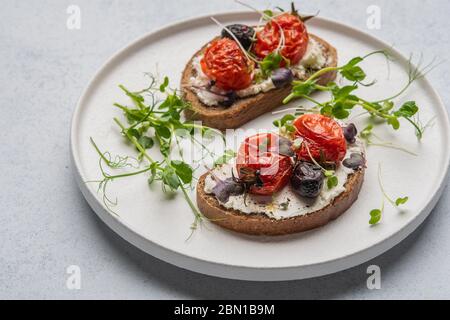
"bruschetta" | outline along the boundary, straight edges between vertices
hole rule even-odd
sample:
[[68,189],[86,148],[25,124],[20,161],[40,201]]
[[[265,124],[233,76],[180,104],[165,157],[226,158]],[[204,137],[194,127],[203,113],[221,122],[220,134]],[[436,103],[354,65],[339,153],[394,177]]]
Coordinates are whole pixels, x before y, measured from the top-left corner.
[[[307,28],[301,17],[295,12],[283,12],[270,17],[265,25],[253,27],[239,24],[224,27],[221,36],[215,38],[193,55],[182,73],[181,88],[184,98],[192,106],[184,113],[189,120],[201,120],[204,125],[223,130],[239,127],[251,120],[279,106],[292,89],[291,82],[297,80],[306,80],[311,74],[328,67],[336,67],[338,63],[337,51],[332,45],[315,35],[308,33]],[[334,80],[337,72],[330,72],[322,75],[316,82],[325,85]]]
[[363,183],[366,164],[364,144],[356,138],[357,132],[356,127],[352,124],[344,127],[332,119],[319,114],[306,114],[292,122],[297,131],[293,135],[284,136],[270,132],[247,137],[240,147],[236,158],[233,163],[222,165],[211,170],[200,178],[197,187],[197,204],[201,212],[214,223],[231,230],[246,234],[275,236],[302,232],[323,226],[343,214],[357,199]]

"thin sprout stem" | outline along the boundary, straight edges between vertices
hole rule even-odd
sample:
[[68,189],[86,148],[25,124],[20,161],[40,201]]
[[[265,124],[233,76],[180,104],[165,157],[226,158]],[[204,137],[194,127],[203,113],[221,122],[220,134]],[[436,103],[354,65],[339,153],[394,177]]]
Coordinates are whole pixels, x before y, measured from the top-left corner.
[[301,111],[308,112],[312,111],[313,112],[317,112],[317,108],[315,107],[311,108],[307,108],[291,107],[293,108],[288,108],[277,111],[272,112],[272,115],[276,115],[281,114],[288,112],[294,111],[301,112]]
[[380,143],[368,142],[368,144],[369,146],[382,147],[399,150],[400,151],[402,151],[413,156],[417,156],[419,155],[405,148],[394,145],[391,143]]
[[311,102],[315,103],[315,104],[320,106],[322,107],[326,106],[325,105],[310,97],[305,95],[303,95],[300,97],[310,101]]
[[149,167],[142,170],[130,173],[127,173],[113,176],[108,174],[107,173],[106,178],[110,180],[122,178],[134,176],[144,173],[145,173],[151,170],[151,167]]
[[315,87],[317,90],[322,91],[331,91],[331,88],[329,87],[316,84]]
[[[382,179],[381,167],[381,163],[379,163],[378,172],[378,180],[380,187],[381,190],[383,194],[385,199],[389,201],[393,206],[396,206],[395,202],[388,196],[383,186]],[[384,208],[384,205],[383,206]]]
[[318,71],[309,77],[305,82],[310,82],[329,72],[331,72],[338,71],[342,69],[342,67],[326,67],[328,68],[324,68]]
[[109,165],[109,164],[111,161],[107,159],[104,155],[105,154],[101,152],[97,145],[94,141],[92,137],[90,137],[91,144],[92,144],[99,155],[104,162]]
[[420,141],[423,137],[423,129],[419,127],[417,123],[416,123],[408,117],[403,117],[414,126],[416,130],[417,137]]
[[311,153],[308,145],[307,142],[303,141],[304,144],[305,142],[305,146],[307,150],[307,152],[311,160],[316,166],[320,167],[323,172],[326,173],[331,173],[333,175],[336,173],[332,170],[328,170],[322,167],[313,157]]
[[192,200],[188,194],[185,187],[183,186],[182,182],[178,177],[179,184],[180,182],[180,187],[185,198],[188,204],[193,212],[195,217],[198,219],[202,220],[202,215],[199,211],[198,209],[192,201]]
[[400,96],[411,86],[413,82],[423,77],[428,73],[430,72],[440,64],[441,63],[435,64],[436,60],[436,58],[434,58],[431,62],[421,69],[421,68],[423,61],[423,57],[420,58],[417,66],[413,68],[412,61],[412,56],[411,56],[408,62],[409,67],[409,72],[408,76],[409,78],[407,84],[396,94],[388,98],[381,100],[373,102],[376,103],[381,103],[392,100]]

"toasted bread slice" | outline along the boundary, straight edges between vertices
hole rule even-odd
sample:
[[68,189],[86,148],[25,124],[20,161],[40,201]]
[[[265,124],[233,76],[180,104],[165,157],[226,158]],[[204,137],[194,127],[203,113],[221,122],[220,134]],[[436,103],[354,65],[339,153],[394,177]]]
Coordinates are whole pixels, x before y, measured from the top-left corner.
[[[208,106],[201,102],[196,94],[190,87],[190,77],[196,74],[193,68],[193,60],[204,52],[206,45],[194,55],[188,63],[182,75],[181,86],[182,93],[185,100],[191,103],[192,108],[185,110],[186,117],[191,120],[199,120],[203,122],[203,125],[222,130],[237,128],[261,115],[274,109],[281,105],[284,98],[290,94],[292,87],[289,85],[283,88],[270,90],[269,92],[259,94],[238,100],[230,107],[212,106]],[[328,62],[326,67],[336,67],[338,62],[338,58],[336,49],[324,40],[310,33],[310,37],[320,43],[324,49]],[[332,81],[336,78],[336,72],[330,72],[321,76],[318,81],[318,84],[325,85]]]
[[220,205],[215,196],[205,193],[205,180],[208,174],[203,175],[199,180],[197,187],[197,203],[198,207],[203,214],[214,223],[227,229],[246,234],[253,235],[266,235],[271,236],[291,234],[302,232],[320,227],[337,218],[342,214],[357,200],[364,178],[364,169],[360,169],[349,176],[345,186],[345,191],[338,196],[327,206],[319,210],[305,215],[279,220],[273,219],[263,214],[255,214],[251,215],[242,213],[236,210],[228,209]]

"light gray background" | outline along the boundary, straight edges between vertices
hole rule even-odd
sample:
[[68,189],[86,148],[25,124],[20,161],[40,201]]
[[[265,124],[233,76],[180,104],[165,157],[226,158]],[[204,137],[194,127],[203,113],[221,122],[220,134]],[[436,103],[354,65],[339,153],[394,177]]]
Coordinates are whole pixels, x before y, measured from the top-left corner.
[[[194,1],[104,0],[47,0],[35,1],[2,0],[0,4],[0,170],[0,298],[61,298],[65,299],[118,298],[132,299],[223,298],[247,299],[348,298],[450,298],[450,217],[448,213],[450,190],[446,189],[441,200],[427,221],[405,241],[387,253],[361,266],[334,275],[302,281],[275,283],[254,283],[217,279],[182,270],[148,256],[124,241],[106,227],[88,206],[75,184],[69,159],[69,130],[71,115],[81,91],[103,62],[115,52],[136,38],[162,25],[197,15],[243,8],[229,0]],[[313,13],[320,9],[321,16],[335,19],[359,28],[392,43],[404,53],[423,52],[427,60],[437,56],[446,60],[450,51],[450,0],[381,1],[377,0],[362,1],[302,0],[302,11]],[[428,76],[449,107],[450,98],[449,81],[450,68],[447,61]],[[382,267],[382,290],[369,291],[366,287],[366,269],[371,263]],[[371,3],[382,7],[382,30],[366,30],[366,9]],[[82,290],[72,292],[66,288],[66,268],[70,265],[80,265],[82,274]],[[82,29],[70,32],[66,27],[66,9],[71,3],[80,6],[82,13]],[[286,7],[289,1],[271,1]]]

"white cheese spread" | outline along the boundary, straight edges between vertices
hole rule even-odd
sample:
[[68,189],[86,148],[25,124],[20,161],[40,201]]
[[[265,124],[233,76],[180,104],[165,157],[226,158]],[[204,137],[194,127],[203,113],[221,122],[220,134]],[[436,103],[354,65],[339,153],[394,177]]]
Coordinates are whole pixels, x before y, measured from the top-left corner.
[[[194,74],[190,79],[190,84],[192,89],[197,95],[200,101],[209,106],[215,106],[220,104],[225,98],[226,91],[220,89],[215,86],[210,86],[211,81],[203,72],[200,62],[203,57],[202,55],[194,58],[193,63]],[[311,38],[308,44],[307,50],[301,61],[297,64],[290,67],[296,78],[303,79],[307,76],[309,70],[319,70],[325,66],[328,62],[325,53],[325,48],[317,41]],[[243,98],[256,95],[262,92],[267,92],[276,88],[270,78],[258,83],[256,82],[244,89],[236,91],[236,94],[241,98]]]
[[[315,199],[310,199],[299,196],[295,194],[289,185],[288,185],[275,195],[268,197],[258,196],[247,194],[244,202],[244,195],[230,196],[228,201],[224,203],[219,201],[222,206],[228,209],[232,209],[237,210],[245,214],[255,214],[257,213],[264,214],[271,218],[277,219],[281,219],[304,215],[321,209],[327,206],[337,197],[345,191],[345,185],[349,176],[356,171],[340,164],[336,170],[335,174],[338,179],[338,185],[330,190],[325,183],[319,196]],[[214,176],[222,180],[232,177],[232,172],[234,169],[234,176],[237,176],[234,163],[229,163],[213,170]],[[361,141],[357,141],[354,145],[348,145],[346,158],[353,153],[365,154],[364,150],[364,146]],[[206,177],[204,191],[208,194],[213,194],[213,189],[217,184],[211,173]]]

